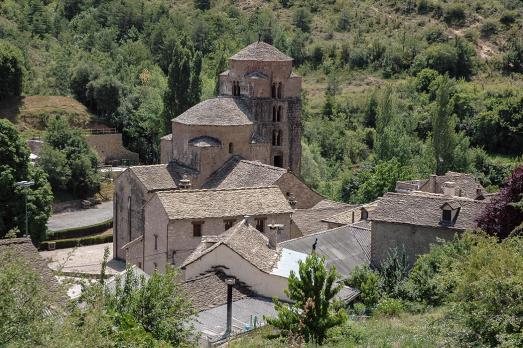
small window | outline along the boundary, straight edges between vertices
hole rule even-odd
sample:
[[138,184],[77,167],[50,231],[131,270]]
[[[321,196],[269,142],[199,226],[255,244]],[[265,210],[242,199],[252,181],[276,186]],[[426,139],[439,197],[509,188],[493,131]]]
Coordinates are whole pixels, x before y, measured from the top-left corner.
[[142,263],[140,262],[138,262],[138,268],[142,269],[140,268],[142,268]]
[[232,142],[230,142],[228,148],[229,146],[229,154],[233,154],[234,150],[234,147]]
[[277,116],[276,118],[277,122],[281,122],[282,116],[282,106],[279,106],[277,112]]
[[155,234],[154,237],[154,250],[158,250],[158,235]]
[[277,115],[276,106],[274,106],[273,109],[273,113],[272,118],[273,122],[276,122],[277,120]]
[[368,211],[366,209],[362,209],[361,212],[361,220],[367,220],[368,218]]
[[265,231],[265,222],[266,218],[257,218],[255,219],[256,225],[256,229],[261,232],[264,233]]
[[156,270],[157,272],[158,266],[158,265],[155,261],[153,264],[155,272]]
[[275,155],[273,159],[273,165],[277,167],[283,168],[283,157],[280,155]]
[[202,235],[202,228],[203,222],[193,222],[193,237],[201,237]]
[[272,86],[272,91],[271,89],[272,93],[272,98],[276,98],[276,83],[273,83]]
[[442,213],[442,222],[448,224],[450,224],[452,219],[452,211],[450,210],[443,210]]
[[282,82],[278,83],[278,90],[277,92],[278,98],[282,98],[282,83],[280,83]]
[[224,220],[224,230],[226,231],[231,228],[232,228],[235,222],[235,220]]

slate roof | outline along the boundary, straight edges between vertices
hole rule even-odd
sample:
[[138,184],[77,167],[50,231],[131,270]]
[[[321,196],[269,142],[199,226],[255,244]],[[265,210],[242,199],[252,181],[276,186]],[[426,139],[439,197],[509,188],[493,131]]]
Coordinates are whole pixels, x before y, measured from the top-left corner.
[[[199,312],[219,306],[227,302],[227,286],[224,281],[227,277],[224,273],[219,271],[217,272],[210,272],[200,276],[184,282],[180,284],[182,289],[184,289],[192,303],[193,307]],[[255,294],[243,283],[236,282],[236,283],[233,287],[233,301],[237,301]]]
[[356,266],[370,264],[371,232],[369,229],[362,228],[351,225],[347,225],[316,233],[279,243],[280,247],[289,249],[308,254],[312,253],[312,246],[317,239],[316,253],[326,257],[326,266],[335,266],[337,271],[344,278],[348,276]]
[[258,187],[265,187],[273,185],[283,175],[288,171],[282,168],[276,167],[270,165],[262,164],[261,162],[244,160],[238,156],[233,156],[220,168],[215,172],[211,176],[207,182],[201,187],[205,189],[216,188]]
[[133,166],[128,169],[135,174],[138,179],[148,191],[168,190],[177,188],[177,182],[185,175],[196,176],[199,172],[172,160],[169,164],[150,165],[142,166]]
[[250,114],[245,104],[240,100],[241,99],[223,96],[212,98],[199,103],[186,111],[173,120],[177,123],[192,125],[227,126],[236,125],[249,125],[253,124]]
[[[341,225],[346,225],[351,224],[359,219],[361,215],[360,207],[358,206],[350,210],[346,210],[334,215],[324,219],[322,221],[330,223],[340,224]],[[354,217],[354,222],[353,220]]]
[[358,206],[325,200],[322,200],[313,207],[308,209],[297,209],[293,212],[292,219],[303,235],[307,235],[318,232],[328,230],[328,223],[322,220],[332,217],[334,215],[344,212],[350,211]]
[[248,224],[243,219],[218,237],[218,241],[214,244],[208,247],[204,246],[211,240],[206,239],[202,242],[181,266],[183,268],[219,247],[221,245],[225,245],[234,251],[251,264],[262,271],[269,272],[273,269],[280,257],[281,253],[281,249],[273,249],[268,246],[268,238],[252,226]]
[[[436,192],[432,193],[443,193],[442,185],[446,182],[455,182],[455,187],[461,189],[461,196],[470,198],[474,199],[478,196],[477,193],[477,189],[480,188],[484,193],[485,190],[478,181],[473,175],[469,174],[448,171],[445,175],[441,176],[436,176]],[[430,178],[421,186],[420,190],[423,191],[428,192],[430,185]]]
[[290,61],[293,59],[277,49],[273,46],[264,42],[259,41],[251,44],[241,50],[230,58],[232,60],[242,60],[269,61]]
[[[47,265],[46,261],[39,253],[29,238],[15,238],[11,239],[0,239],[0,254],[8,253],[12,253],[12,255],[18,259],[22,259],[27,262],[29,267],[40,277],[41,283],[45,286],[54,294],[60,298],[65,299],[65,291],[62,291],[57,280],[52,271]],[[2,268],[6,265],[0,265]]]
[[172,175],[168,170],[166,164],[161,164],[157,165],[137,166],[128,167],[129,169],[138,179],[145,187],[149,191],[161,190],[168,189],[175,189],[177,186]]
[[[384,222],[433,227],[450,228],[459,230],[474,229],[477,225],[476,220],[487,205],[487,201],[480,201],[462,197],[452,197],[436,194],[416,192],[411,194],[393,193],[387,193],[377,201],[377,207],[374,211],[370,220],[378,222]],[[453,226],[447,226],[440,224],[442,216],[441,206],[446,203],[453,205],[458,204],[460,205],[459,213]]]
[[189,190],[161,191],[156,193],[162,204],[170,220],[185,219],[194,219],[232,217],[248,215],[263,215],[291,213],[292,209],[278,187],[266,187],[262,188],[248,188],[228,189],[206,190]]

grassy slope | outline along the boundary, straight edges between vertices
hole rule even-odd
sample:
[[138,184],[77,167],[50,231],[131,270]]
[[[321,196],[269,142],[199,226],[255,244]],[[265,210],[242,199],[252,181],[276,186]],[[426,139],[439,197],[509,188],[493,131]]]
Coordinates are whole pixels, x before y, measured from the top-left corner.
[[[373,318],[361,321],[351,322],[342,329],[338,334],[336,339],[332,339],[324,346],[329,347],[419,347],[427,348],[442,346],[444,342],[444,338],[436,334],[432,327],[434,321],[441,317],[442,311],[438,310],[422,314],[403,314],[396,318]],[[299,346],[293,344],[285,339],[273,338],[273,332],[272,328],[265,327],[232,342],[230,346],[232,348],[271,347],[280,348],[292,346]]]
[[6,118],[17,125],[18,129],[28,135],[38,135],[45,127],[45,123],[49,116],[57,115],[66,117],[71,125],[80,128],[92,128],[103,127],[103,124],[97,122],[94,116],[89,112],[85,106],[73,98],[64,96],[25,96],[18,98],[14,98],[3,101],[0,105],[0,118]]

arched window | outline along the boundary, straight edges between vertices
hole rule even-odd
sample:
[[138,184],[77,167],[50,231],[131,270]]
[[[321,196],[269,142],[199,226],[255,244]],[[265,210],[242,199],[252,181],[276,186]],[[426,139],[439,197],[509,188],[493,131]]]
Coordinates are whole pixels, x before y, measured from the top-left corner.
[[272,121],[275,122],[277,121],[277,115],[276,106],[273,106]]
[[232,154],[233,154],[234,150],[233,143],[231,142],[228,147],[229,147],[229,153]]
[[281,140],[282,136],[281,131],[278,131],[276,139],[276,144],[277,146],[281,146]]
[[277,122],[281,122],[282,114],[282,106],[279,106],[277,112]]
[[277,92],[278,98],[282,98],[282,83],[280,83],[282,82],[278,83],[278,88]]
[[273,130],[272,137],[272,145],[275,146],[276,146],[277,136],[277,130]]
[[272,98],[276,98],[276,83],[273,83],[272,86]]

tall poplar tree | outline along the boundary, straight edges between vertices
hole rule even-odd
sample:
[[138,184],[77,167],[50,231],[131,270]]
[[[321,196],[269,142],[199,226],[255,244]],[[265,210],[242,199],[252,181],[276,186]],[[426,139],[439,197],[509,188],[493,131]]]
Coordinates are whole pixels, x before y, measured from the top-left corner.
[[442,175],[452,168],[454,160],[454,150],[456,146],[456,134],[455,129],[456,123],[455,116],[452,111],[452,107],[450,98],[451,90],[453,86],[450,80],[446,75],[439,78],[438,88],[436,92],[436,103],[432,118],[432,142],[436,163],[436,175]]

